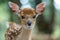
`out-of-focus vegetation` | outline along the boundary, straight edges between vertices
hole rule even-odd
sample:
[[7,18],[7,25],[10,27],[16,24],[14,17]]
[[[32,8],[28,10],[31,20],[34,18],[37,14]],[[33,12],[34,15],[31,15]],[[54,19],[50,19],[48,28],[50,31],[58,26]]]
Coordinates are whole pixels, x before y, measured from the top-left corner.
[[4,2],[0,4],[0,40],[4,40],[4,35],[6,28],[6,24],[5,26],[6,22],[6,21],[10,20],[10,14],[8,10],[7,3]]
[[[34,40],[40,40],[40,38],[42,38],[41,40],[43,39],[44,40],[42,37],[46,37],[46,38],[50,36],[51,37],[52,36],[52,38],[60,38],[60,10],[56,9],[54,5],[54,0],[39,0],[37,1],[37,0],[29,0],[29,2],[33,8],[35,8],[37,4],[41,3],[41,2],[46,2],[46,8],[45,8],[44,14],[39,16],[37,19],[37,21],[36,21],[37,23],[36,23],[36,26],[35,25],[34,32],[33,33],[34,34],[33,38],[35,38],[35,35],[37,35],[38,37],[36,37],[37,39]],[[13,14],[13,12],[10,10],[10,8],[8,7],[8,0],[0,0],[0,40],[4,40],[4,35],[6,30],[7,29],[6,22],[8,22],[8,21],[13,21],[17,23],[20,23],[20,20],[16,14]],[[19,6],[21,6],[21,4],[19,0],[9,0],[18,4]],[[44,36],[43,34],[45,34]],[[36,34],[39,34],[39,35]],[[43,33],[41,34],[41,33]],[[50,34],[48,35],[48,34]],[[39,36],[40,35],[40,36]]]

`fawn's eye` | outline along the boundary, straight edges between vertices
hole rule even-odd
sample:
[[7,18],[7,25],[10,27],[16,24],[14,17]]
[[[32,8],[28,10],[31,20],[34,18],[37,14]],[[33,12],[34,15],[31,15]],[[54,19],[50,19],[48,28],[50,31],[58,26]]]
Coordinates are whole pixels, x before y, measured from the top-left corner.
[[25,20],[25,16],[21,16],[23,20],[24,18]]
[[35,16],[34,14],[33,18],[37,17]]

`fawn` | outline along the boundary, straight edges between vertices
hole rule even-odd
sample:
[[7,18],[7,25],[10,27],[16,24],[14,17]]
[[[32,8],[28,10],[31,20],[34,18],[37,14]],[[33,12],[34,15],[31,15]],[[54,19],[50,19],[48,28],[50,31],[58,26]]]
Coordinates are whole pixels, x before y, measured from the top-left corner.
[[18,5],[12,2],[10,2],[8,3],[10,8],[11,8],[13,12],[17,12],[15,13],[20,17],[21,21],[21,24],[17,24],[13,22],[8,22],[9,27],[6,32],[5,35],[5,40],[31,40],[31,34],[32,30],[34,27],[36,20],[37,16],[43,14],[43,12],[45,8],[45,3],[41,3],[36,6],[36,10],[32,8],[26,8],[20,9]]

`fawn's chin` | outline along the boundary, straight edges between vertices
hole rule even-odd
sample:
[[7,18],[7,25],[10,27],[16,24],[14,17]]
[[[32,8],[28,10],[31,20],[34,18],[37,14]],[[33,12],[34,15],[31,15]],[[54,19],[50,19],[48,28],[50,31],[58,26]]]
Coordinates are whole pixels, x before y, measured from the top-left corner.
[[29,25],[31,26],[27,25],[23,25],[24,28],[28,30],[32,30],[34,27],[34,25]]
[[27,25],[26,27],[27,29],[32,30],[34,27],[32,25],[30,26]]

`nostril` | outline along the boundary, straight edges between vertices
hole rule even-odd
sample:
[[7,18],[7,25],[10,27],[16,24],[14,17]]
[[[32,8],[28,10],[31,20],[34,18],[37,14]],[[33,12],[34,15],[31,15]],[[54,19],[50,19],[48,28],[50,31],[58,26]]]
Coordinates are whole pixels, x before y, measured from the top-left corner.
[[31,26],[31,22],[27,22],[28,26]]
[[28,23],[28,26],[31,26],[31,23]]

